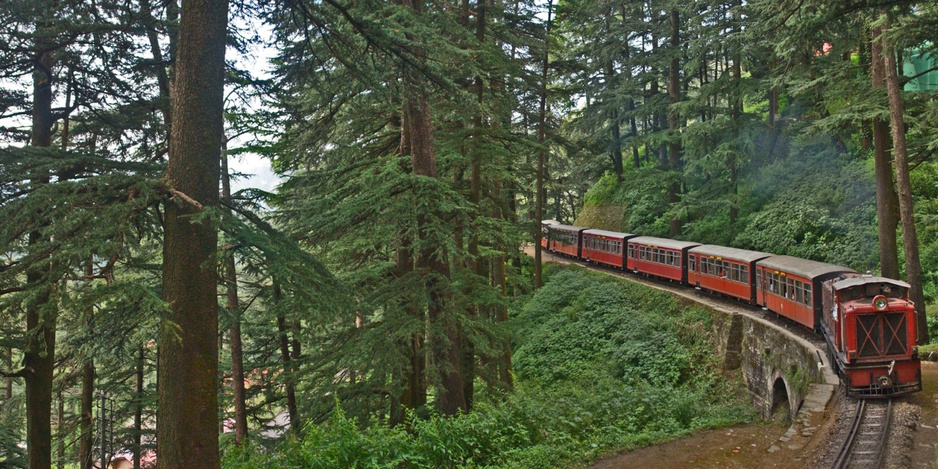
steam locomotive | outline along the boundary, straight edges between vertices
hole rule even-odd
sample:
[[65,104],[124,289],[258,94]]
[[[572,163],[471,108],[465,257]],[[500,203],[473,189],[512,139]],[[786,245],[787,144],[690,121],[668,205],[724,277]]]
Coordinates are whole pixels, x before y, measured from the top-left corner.
[[908,298],[909,284],[898,280],[861,274],[849,268],[793,257],[740,249],[566,225],[549,220],[542,222],[542,247],[547,250],[583,261],[680,283],[727,296],[772,311],[820,334],[826,342],[833,363],[844,384],[848,397],[890,397],[922,391],[920,362],[916,340],[916,318],[913,304]]

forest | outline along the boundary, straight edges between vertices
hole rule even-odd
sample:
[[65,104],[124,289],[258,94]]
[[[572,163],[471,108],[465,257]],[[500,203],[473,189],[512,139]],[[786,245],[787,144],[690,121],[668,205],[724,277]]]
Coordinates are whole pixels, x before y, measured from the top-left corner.
[[[758,418],[740,396],[740,383],[722,378],[708,351],[708,313],[622,281],[541,262],[541,219],[793,255],[908,281],[920,320],[919,345],[938,337],[938,40],[938,3],[903,0],[461,0],[5,0],[0,3],[0,423],[0,468],[103,468],[121,459],[138,468],[389,467],[578,467],[610,452],[652,444],[691,432]],[[244,160],[269,162],[280,183],[260,188],[235,168]]]

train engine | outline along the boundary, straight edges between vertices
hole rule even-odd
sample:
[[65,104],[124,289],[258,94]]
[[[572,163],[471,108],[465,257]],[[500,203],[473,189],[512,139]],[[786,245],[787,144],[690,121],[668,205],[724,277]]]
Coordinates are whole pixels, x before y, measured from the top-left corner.
[[824,281],[822,331],[832,356],[832,362],[843,379],[847,395],[854,397],[889,397],[921,391],[922,387],[920,364],[916,342],[916,316],[913,303],[908,298],[909,284],[888,278],[867,276],[850,277]]

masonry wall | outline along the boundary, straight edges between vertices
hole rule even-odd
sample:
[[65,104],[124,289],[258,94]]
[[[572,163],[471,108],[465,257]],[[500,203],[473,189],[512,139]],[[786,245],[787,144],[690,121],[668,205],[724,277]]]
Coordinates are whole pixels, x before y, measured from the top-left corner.
[[833,375],[829,370],[826,357],[818,344],[807,341],[766,320],[738,312],[731,312],[714,309],[714,326],[717,339],[717,351],[723,356],[724,370],[729,373],[741,372],[747,385],[752,403],[761,410],[762,416],[767,418],[780,411],[787,412],[793,420],[809,391],[809,385],[816,383],[829,383]]

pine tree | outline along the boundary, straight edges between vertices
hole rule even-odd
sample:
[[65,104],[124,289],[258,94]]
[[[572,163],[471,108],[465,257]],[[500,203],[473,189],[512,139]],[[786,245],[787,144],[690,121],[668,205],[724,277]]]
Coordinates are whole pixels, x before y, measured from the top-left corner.
[[211,221],[199,213],[218,205],[219,153],[221,147],[226,34],[228,1],[186,1],[182,3],[178,53],[173,84],[173,123],[170,141],[170,155],[166,180],[174,197],[166,205],[163,263],[163,296],[171,309],[164,318],[160,333],[159,400],[157,427],[160,464],[170,467],[220,467],[217,428],[217,378],[218,360],[217,339],[218,321],[214,262],[217,245],[217,232]]

